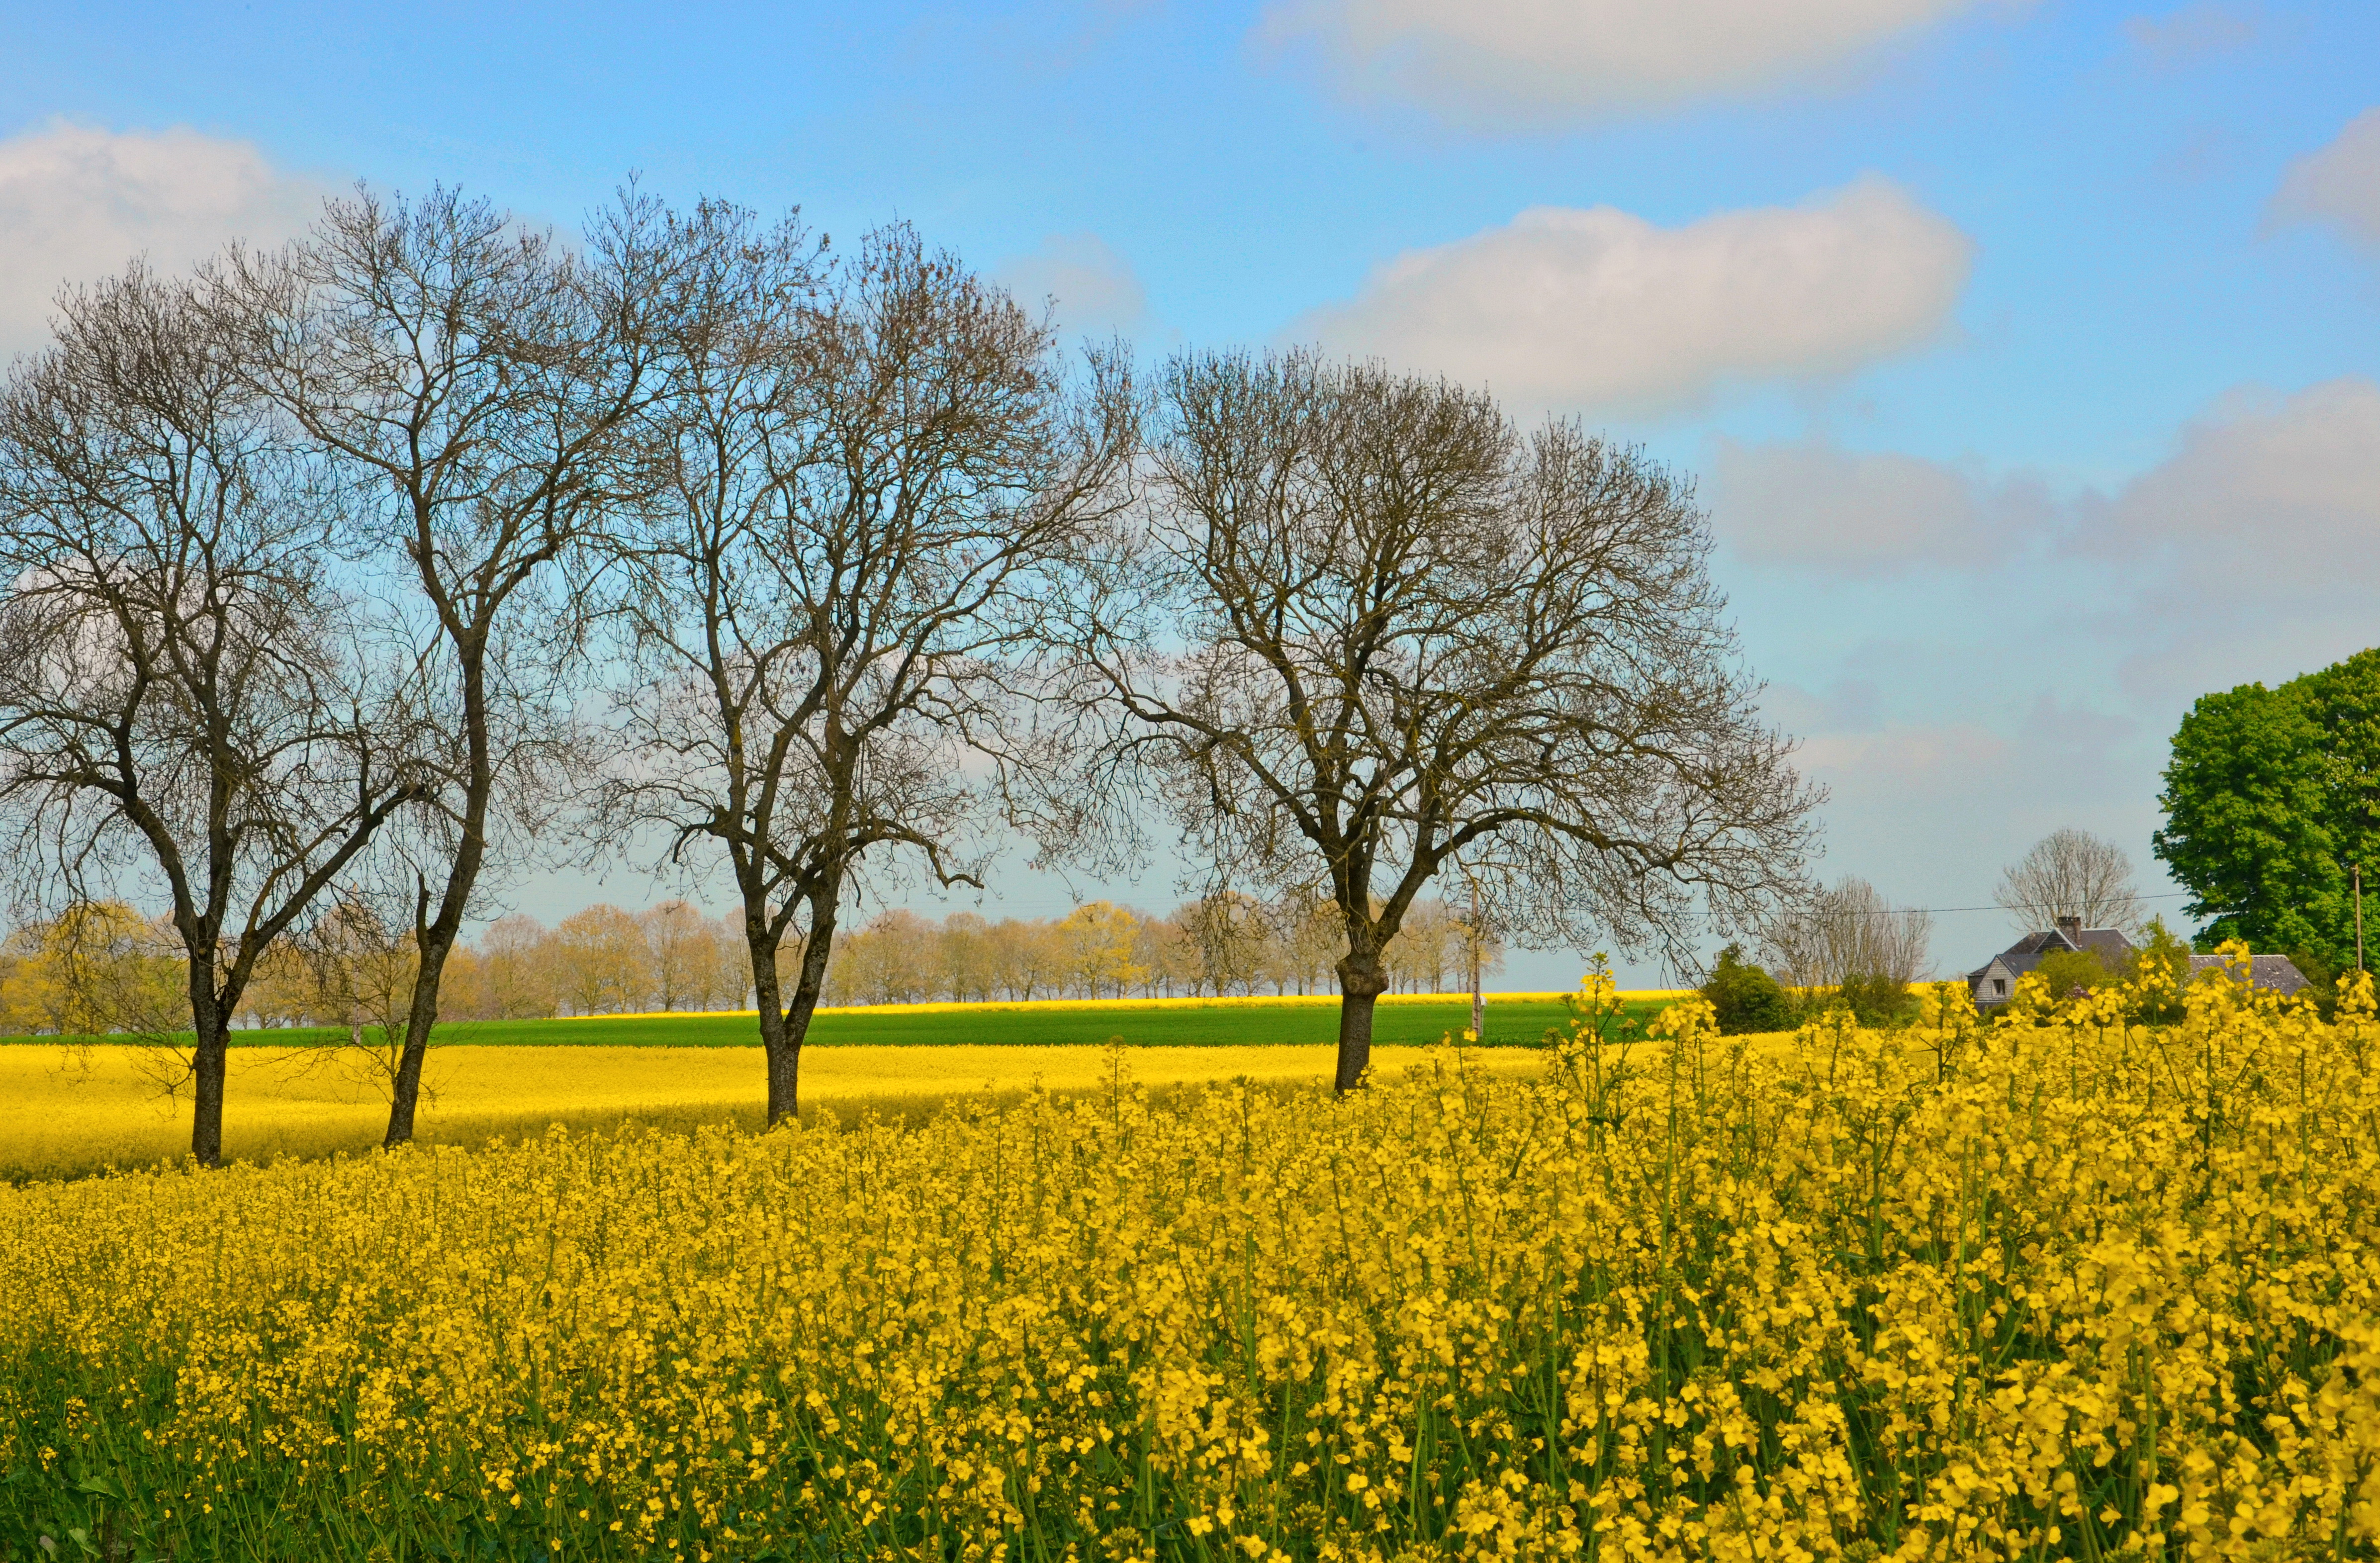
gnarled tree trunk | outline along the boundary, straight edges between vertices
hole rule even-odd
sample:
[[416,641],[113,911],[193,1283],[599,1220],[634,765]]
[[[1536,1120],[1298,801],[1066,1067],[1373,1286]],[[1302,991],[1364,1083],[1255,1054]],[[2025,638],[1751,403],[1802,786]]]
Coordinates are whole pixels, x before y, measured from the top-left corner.
[[800,1053],[822,990],[834,933],[842,875],[836,874],[810,893],[811,919],[791,1002],[783,1002],[775,963],[783,934],[767,915],[764,902],[757,912],[747,903],[746,920],[760,1030],[767,1061],[767,1124],[771,1127],[797,1116]]
[[194,1042],[192,1071],[194,1105],[191,1155],[201,1166],[218,1168],[223,1162],[223,1116],[226,1082],[228,1011],[215,994],[212,970],[193,962],[190,978]]
[[1376,1000],[1389,987],[1385,964],[1376,948],[1353,951],[1336,964],[1342,993],[1334,1087],[1342,1095],[1361,1085],[1369,1069]]

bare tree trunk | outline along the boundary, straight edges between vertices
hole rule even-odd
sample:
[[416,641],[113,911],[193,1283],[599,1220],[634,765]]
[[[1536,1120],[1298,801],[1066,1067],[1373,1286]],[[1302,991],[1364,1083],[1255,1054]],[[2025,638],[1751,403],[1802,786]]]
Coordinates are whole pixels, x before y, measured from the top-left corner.
[[392,1082],[390,1118],[383,1140],[383,1149],[409,1143],[414,1137],[419,1086],[430,1035],[436,1022],[443,969],[456,939],[451,929],[443,939],[417,936],[420,961],[407,1014],[398,1066]]
[[1369,1068],[1375,1008],[1378,996],[1389,987],[1385,965],[1377,951],[1357,951],[1342,959],[1337,965],[1342,993],[1334,1090],[1342,1095],[1361,1085]]
[[[771,1124],[794,1116],[797,1109],[796,1084],[800,1051],[821,994],[835,927],[835,901],[839,893],[840,878],[837,875],[834,889],[815,893],[812,898],[812,921],[794,998],[783,1014],[783,1052],[782,1060],[772,1060]],[[783,1084],[782,1104],[779,1099],[780,1078]]]
[[392,1084],[391,1112],[382,1147],[393,1148],[413,1139],[420,1080],[426,1051],[439,1012],[443,969],[459,938],[468,903],[485,859],[487,818],[493,779],[482,650],[476,645],[465,648],[465,721],[469,781],[461,836],[449,869],[436,916],[425,922],[416,915],[418,968],[398,1067]]
[[747,949],[753,976],[754,996],[764,1052],[767,1081],[767,1123],[772,1127],[781,1121],[782,1113],[797,1104],[798,1055],[786,1046],[786,1020],[780,1000],[781,990],[775,958],[783,939],[771,925],[764,899],[747,896],[745,919]]
[[[431,975],[433,966],[426,950],[421,963],[422,979],[417,983],[407,1020],[406,1033],[397,1069],[392,1080],[390,1117],[383,1139],[384,1150],[410,1142],[415,1133],[415,1117],[429,1029],[435,1017],[436,989]],[[443,966],[443,951],[437,963]]]
[[747,927],[768,1077],[767,1123],[771,1128],[797,1116],[800,1052],[820,997],[835,929],[842,875],[836,874],[810,893],[811,919],[792,1000],[781,1007],[776,956],[782,939],[766,917],[765,903],[756,915],[747,903]]
[[222,1166],[222,1125],[227,1068],[227,1011],[214,991],[212,969],[193,962],[190,976],[194,1041],[193,1062],[194,1111],[191,1154],[200,1165],[213,1169]]
[[414,1135],[420,1079],[429,1042],[438,1016],[443,969],[459,938],[463,912],[481,859],[477,830],[472,830],[452,870],[438,918],[417,927],[419,967],[407,1019],[405,1037],[392,1087],[390,1119],[383,1141],[384,1149],[409,1143]]

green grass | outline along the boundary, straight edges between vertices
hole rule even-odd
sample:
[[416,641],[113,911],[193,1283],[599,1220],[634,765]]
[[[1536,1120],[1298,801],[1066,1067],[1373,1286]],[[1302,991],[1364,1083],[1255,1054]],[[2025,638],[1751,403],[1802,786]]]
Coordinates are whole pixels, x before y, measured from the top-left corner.
[[[814,1021],[808,1046],[937,1046],[971,1045],[1098,1046],[1120,1036],[1126,1045],[1183,1047],[1330,1043],[1337,1038],[1337,1006],[1285,1004],[1182,1009],[1082,1008],[821,1014]],[[440,1046],[658,1046],[722,1048],[759,1046],[757,1021],[748,1013],[453,1023],[440,1027],[434,1040]],[[1442,1003],[1381,1005],[1375,1012],[1374,1040],[1379,1044],[1423,1044],[1469,1026],[1468,998],[1451,996]],[[1489,1045],[1537,1046],[1548,1029],[1567,1025],[1567,1011],[1560,1000],[1495,1000],[1488,1003],[1485,1041]],[[235,1031],[234,1045],[285,1047],[336,1040],[339,1035],[322,1027]],[[1627,1016],[1640,1025],[1664,1003],[1658,1000],[1629,1000]],[[0,1037],[0,1044],[59,1044],[56,1036]]]

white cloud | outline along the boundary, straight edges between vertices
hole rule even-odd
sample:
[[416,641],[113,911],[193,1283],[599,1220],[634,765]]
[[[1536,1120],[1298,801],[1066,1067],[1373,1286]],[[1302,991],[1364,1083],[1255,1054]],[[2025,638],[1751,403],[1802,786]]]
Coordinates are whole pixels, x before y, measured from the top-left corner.
[[61,285],[107,276],[144,252],[160,270],[180,270],[236,237],[271,244],[297,231],[314,213],[323,191],[315,182],[281,171],[249,143],[209,137],[188,128],[122,133],[62,122],[0,140],[0,357],[38,347],[47,339],[51,302]]
[[2292,676],[2375,642],[2370,605],[2380,586],[2380,383],[2350,376],[2286,395],[2235,392],[2186,430],[2174,454],[2101,504],[2084,507],[2073,542],[2077,552],[2116,563],[2115,582],[2131,601],[2129,682],[2143,693],[2189,692]]
[[1540,123],[1809,80],[1864,59],[1890,41],[1985,3],[1978,0],[1277,0],[1259,29],[1274,43],[1313,39],[1346,88],[1356,95],[1408,98],[1451,120],[1497,124]]
[[1712,443],[1711,506],[1716,531],[1743,561],[1852,578],[1892,577],[1926,565],[1978,576],[2019,560],[2046,564],[2040,544],[2063,562],[2051,573],[2076,583],[2075,569],[2108,573],[2092,590],[2108,624],[2138,608],[2198,637],[2234,623],[2251,629],[2306,621],[2380,593],[2380,382],[2350,375],[2285,395],[2252,386],[2226,394],[2180,432],[2170,455],[2112,492],[2058,499],[2034,476],[1997,477],[1894,452],[1850,452],[1827,443],[1750,445],[1719,435]]
[[2273,200],[2274,216],[2287,220],[2329,224],[2364,247],[2380,248],[2380,106],[2362,112],[2330,144],[2296,161],[2288,171]]
[[1842,675],[1821,690],[1791,684],[1769,684],[1761,693],[1763,716],[1791,733],[1846,733],[1876,732],[1883,725],[1882,690],[1874,680]]
[[1951,466],[1896,453],[1855,453],[1824,443],[1748,446],[1721,436],[1714,443],[1712,512],[1718,533],[1748,562],[1798,566],[1841,577],[1886,577],[1927,566],[1963,569],[1990,568],[2021,556],[2054,518],[2053,505],[2038,482],[2022,479],[1994,484]]
[[1135,334],[1151,321],[1146,291],[1129,261],[1096,234],[1049,235],[1033,252],[1003,262],[995,272],[998,278],[1026,308],[1037,310],[1046,302],[1054,300],[1056,320],[1064,331],[1099,337]]
[[2346,572],[2361,586],[2380,586],[2380,384],[2359,375],[2319,383],[2285,397],[2252,390],[2233,392],[2185,431],[2173,456],[2123,490],[2113,514],[2119,533],[2127,542],[2168,547],[2178,561],[2256,560],[2265,573]]
[[1509,401],[1530,405],[1646,412],[1694,402],[1726,380],[1792,378],[1840,372],[1926,341],[1943,329],[1970,273],[1974,246],[1954,226],[1888,181],[1872,176],[1798,207],[1728,212],[1672,229],[1613,209],[1531,208],[1507,226],[1401,257],[1378,270],[1356,299],[1309,313],[1290,333],[1327,346],[1491,387]]

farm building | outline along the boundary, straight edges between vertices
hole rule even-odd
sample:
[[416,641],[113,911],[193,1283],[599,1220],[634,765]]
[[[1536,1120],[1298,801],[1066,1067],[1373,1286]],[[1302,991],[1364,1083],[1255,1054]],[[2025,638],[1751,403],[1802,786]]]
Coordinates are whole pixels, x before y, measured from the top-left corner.
[[[2076,917],[2060,917],[2053,929],[2029,934],[1981,967],[1966,975],[1971,995],[1979,1008],[1989,1010],[2006,1004],[2014,995],[2017,979],[2038,965],[2045,956],[2059,951],[2094,953],[2113,972],[2138,948],[2128,935],[2117,928],[2083,928]],[[2286,997],[2307,987],[2307,980],[2287,955],[2261,954],[2251,957],[2250,980],[2252,986],[2275,989]],[[2216,954],[2191,956],[2192,978],[2224,966],[2224,958]]]
[[1967,975],[1971,995],[1979,1008],[1989,1009],[2006,1004],[2014,995],[2017,979],[2038,965],[2044,956],[2056,951],[2086,951],[2097,954],[2109,970],[2115,970],[2137,947],[2123,931],[2113,928],[2082,928],[2079,917],[2060,917],[2050,930],[2028,934],[1985,964]]

